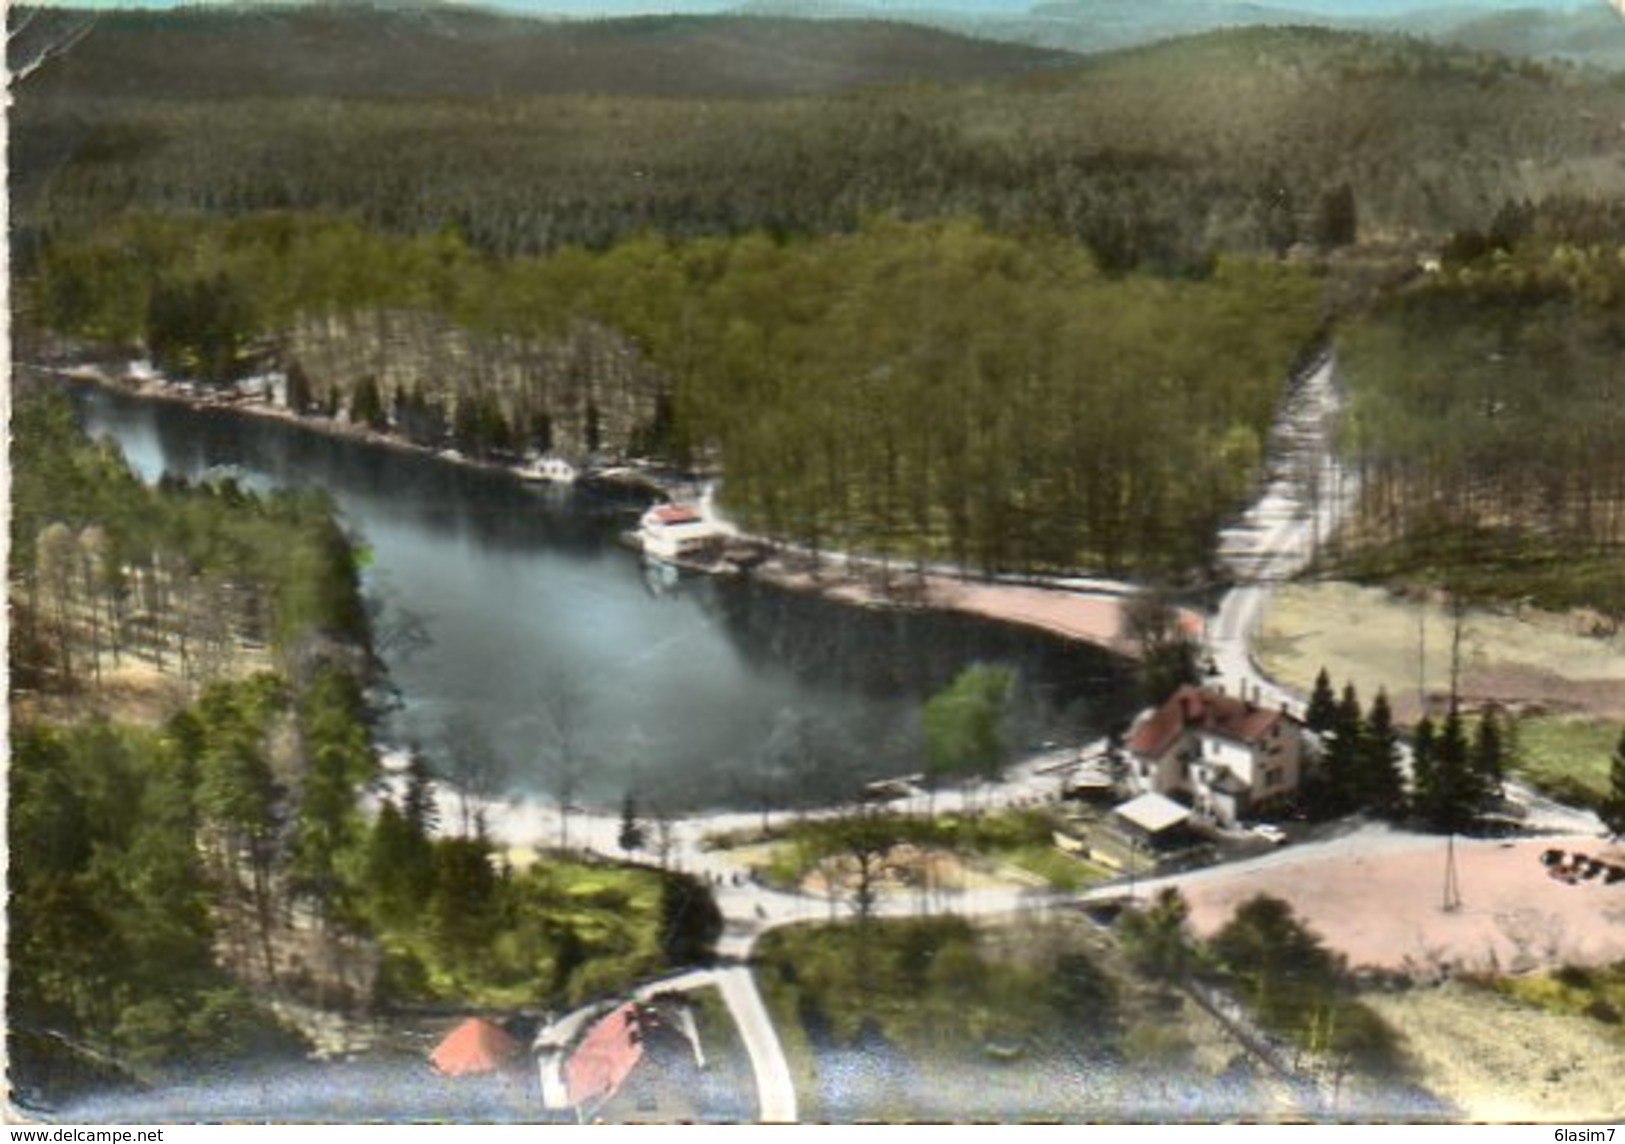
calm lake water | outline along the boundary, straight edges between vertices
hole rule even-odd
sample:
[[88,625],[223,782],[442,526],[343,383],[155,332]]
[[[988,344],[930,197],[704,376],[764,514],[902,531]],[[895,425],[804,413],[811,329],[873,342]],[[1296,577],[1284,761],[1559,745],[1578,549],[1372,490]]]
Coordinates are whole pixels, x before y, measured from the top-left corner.
[[415,651],[385,653],[399,700],[385,727],[386,740],[420,743],[438,767],[456,744],[487,739],[511,795],[545,794],[560,710],[584,765],[579,797],[587,803],[612,804],[634,788],[641,804],[683,809],[824,800],[850,794],[861,779],[921,769],[920,703],[972,661],[1007,663],[1020,675],[1008,737],[1018,746],[1095,734],[1129,710],[1124,664],[1102,651],[1013,626],[945,614],[857,609],[747,581],[688,576],[668,585],[618,539],[634,524],[642,502],[583,490],[551,488],[285,424],[77,386],[72,395],[89,432],[113,437],[142,476],[198,476],[227,467],[251,487],[318,486],[334,496],[348,528],[373,550],[365,587],[388,611],[420,617],[429,642]]

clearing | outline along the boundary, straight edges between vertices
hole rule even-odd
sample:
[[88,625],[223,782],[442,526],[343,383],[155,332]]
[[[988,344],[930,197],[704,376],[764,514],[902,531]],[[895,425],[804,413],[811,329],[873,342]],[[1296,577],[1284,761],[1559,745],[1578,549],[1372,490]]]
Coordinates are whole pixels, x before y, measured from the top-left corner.
[[[1257,660],[1264,673],[1306,693],[1323,665],[1337,688],[1351,680],[1365,700],[1385,687],[1401,721],[1417,718],[1419,676],[1434,704],[1449,693],[1454,620],[1440,599],[1406,599],[1386,589],[1336,581],[1283,586],[1267,603],[1257,646]],[[1505,611],[1470,610],[1462,620],[1460,694],[1469,705],[1492,701],[1519,711],[1563,712],[1625,722],[1625,634],[1593,635],[1589,613],[1558,614],[1525,608]]]
[[1625,1119],[1625,1090],[1618,1081],[1625,1068],[1625,1035],[1594,1020],[1546,1012],[1501,996],[1479,986],[1454,981],[1438,987],[1363,994],[1361,999],[1399,1033],[1424,1086],[1456,1106],[1465,1120],[1497,1121],[1615,1122]]

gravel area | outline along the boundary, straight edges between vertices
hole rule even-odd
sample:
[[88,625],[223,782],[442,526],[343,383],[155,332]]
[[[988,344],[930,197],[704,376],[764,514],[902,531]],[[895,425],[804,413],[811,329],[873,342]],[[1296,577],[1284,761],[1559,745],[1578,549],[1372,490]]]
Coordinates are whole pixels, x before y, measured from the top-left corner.
[[1601,876],[1568,884],[1552,877],[1540,859],[1547,848],[1577,852],[1625,866],[1625,848],[1590,835],[1513,841],[1457,839],[1454,845],[1461,906],[1443,909],[1447,852],[1445,839],[1371,827],[1328,844],[1289,847],[1258,861],[1237,863],[1175,880],[1191,903],[1193,928],[1205,937],[1220,928],[1242,902],[1260,893],[1282,898],[1333,949],[1345,955],[1352,968],[1407,972],[1427,981],[1459,972],[1515,971],[1565,963],[1599,965],[1625,959],[1625,880],[1608,886]]

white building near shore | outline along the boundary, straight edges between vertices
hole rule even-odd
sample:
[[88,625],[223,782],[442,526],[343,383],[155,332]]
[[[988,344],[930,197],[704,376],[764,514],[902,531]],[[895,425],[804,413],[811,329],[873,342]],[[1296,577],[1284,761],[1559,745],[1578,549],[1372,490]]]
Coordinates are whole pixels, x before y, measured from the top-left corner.
[[1213,690],[1186,684],[1159,707],[1145,711],[1132,726],[1125,745],[1130,759],[1130,781],[1138,790],[1173,796],[1185,796],[1197,813],[1228,827],[1296,794],[1302,781],[1306,759],[1304,728],[1283,709],[1267,707]]

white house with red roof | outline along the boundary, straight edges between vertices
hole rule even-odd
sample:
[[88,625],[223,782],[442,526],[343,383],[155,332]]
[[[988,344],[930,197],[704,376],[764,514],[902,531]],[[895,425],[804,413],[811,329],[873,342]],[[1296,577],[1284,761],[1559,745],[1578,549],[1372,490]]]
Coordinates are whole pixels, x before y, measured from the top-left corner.
[[1232,825],[1269,804],[1290,798],[1299,788],[1306,760],[1303,727],[1287,713],[1211,689],[1185,684],[1159,707],[1145,711],[1134,723],[1125,742],[1131,783],[1139,790],[1186,797],[1195,811],[1224,825]]

